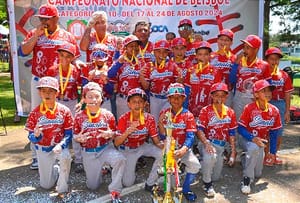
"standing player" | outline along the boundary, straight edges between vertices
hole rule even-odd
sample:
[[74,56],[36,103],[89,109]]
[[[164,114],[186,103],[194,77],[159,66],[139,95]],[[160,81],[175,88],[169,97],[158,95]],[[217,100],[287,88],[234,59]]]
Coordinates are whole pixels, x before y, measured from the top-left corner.
[[[161,164],[163,155],[162,151],[163,145],[160,141],[158,136],[156,123],[154,117],[148,113],[144,113],[145,104],[147,100],[146,93],[142,89],[138,88],[134,88],[128,92],[127,101],[128,106],[130,110],[121,116],[118,122],[118,131],[119,135],[115,139],[114,143],[119,149],[127,159],[125,170],[126,171],[123,176],[123,185],[127,187],[131,186],[135,180],[135,172],[137,160],[142,156],[151,157],[155,158],[151,171],[149,175],[145,184],[145,190],[152,192],[152,190],[158,178],[157,170],[159,169],[159,165]],[[150,136],[153,141],[154,145],[146,142]]]
[[[231,51],[231,47],[233,42],[234,34],[231,30],[227,29],[222,29],[224,30],[221,30],[218,36],[217,43],[218,47],[218,51],[212,53],[211,56],[211,65],[215,67],[217,70],[222,76],[222,77],[221,81],[226,84],[229,88],[229,90],[232,90],[232,87],[229,82],[229,75],[231,68],[232,64],[236,61],[236,57]],[[230,91],[227,98],[226,103],[230,107],[232,102],[233,93]]]
[[102,100],[102,89],[97,83],[89,82],[83,89],[83,98],[87,108],[75,115],[74,124],[74,139],[81,144],[82,148],[83,163],[87,181],[87,187],[92,190],[96,190],[102,182],[101,169],[104,164],[109,164],[112,168],[112,181],[108,188],[111,194],[112,201],[116,203],[120,202],[120,193],[122,189],[122,178],[126,161],[126,158],[119,152],[115,149],[111,141],[115,133],[115,119],[112,113],[111,113],[105,109],[100,108]]
[[239,140],[241,144],[242,148],[245,152],[245,156],[242,157],[243,173],[243,179],[241,185],[241,189],[242,193],[247,194],[251,192],[250,184],[253,182],[255,177],[261,177],[263,168],[264,150],[269,139],[270,141],[270,153],[265,155],[266,156],[273,161],[275,160],[277,137],[279,131],[281,127],[280,115],[278,110],[274,105],[267,103],[272,97],[271,87],[269,83],[265,80],[257,80],[253,85],[253,93],[255,101],[246,105],[238,123],[238,131],[241,136]]
[[198,172],[201,167],[199,162],[197,158],[192,151],[191,147],[192,147],[196,130],[196,125],[194,117],[186,108],[183,108],[183,104],[186,97],[183,84],[178,83],[172,83],[168,88],[167,96],[171,107],[163,110],[161,112],[159,120],[159,132],[162,136],[162,137],[166,136],[166,131],[165,127],[168,121],[168,117],[167,114],[171,114],[172,124],[174,127],[172,130],[172,136],[176,141],[176,146],[174,156],[176,160],[181,159],[181,163],[185,164],[186,176],[183,184],[182,189],[183,194],[188,201],[195,201],[197,197],[195,193],[191,191],[190,186],[193,182]]
[[[272,93],[272,100],[269,102],[274,105],[279,109],[282,126],[278,134],[277,151],[280,149],[284,127],[284,123],[288,123],[290,120],[290,113],[291,93],[294,89],[290,78],[288,74],[284,71],[279,69],[279,60],[283,57],[282,53],[280,49],[275,47],[271,47],[266,50],[265,54],[266,60],[269,64],[271,68],[271,77],[270,84],[275,87]],[[282,164],[282,160],[276,155],[274,164]],[[266,159],[264,163],[265,165],[272,166],[273,164],[270,159]]]
[[[48,189],[52,188],[57,183],[56,189],[60,198],[69,198],[69,188],[68,184],[71,162],[71,156],[69,152],[68,146],[72,138],[72,134],[73,120],[71,111],[65,106],[56,102],[56,97],[58,96],[59,88],[57,79],[50,77],[44,77],[39,80],[38,88],[39,94],[43,102],[31,112],[27,120],[25,127],[29,133],[28,137],[31,142],[34,143],[37,155],[40,180],[40,184],[42,188]],[[59,165],[55,164],[58,159]]]
[[182,82],[182,76],[181,71],[177,65],[171,60],[167,59],[170,49],[170,44],[165,40],[159,40],[154,44],[154,48],[155,62],[150,62],[146,64],[142,71],[140,79],[142,87],[146,90],[149,90],[150,94],[150,113],[154,116],[156,121],[158,121],[160,111],[170,105],[167,103],[167,89],[170,84],[176,82]]
[[211,93],[212,103],[205,107],[201,109],[199,117],[199,121],[197,135],[200,140],[204,146],[203,151],[202,149],[203,161],[201,162],[202,168],[202,178],[204,185],[204,190],[205,194],[209,197],[213,197],[215,193],[212,183],[212,181],[217,181],[220,177],[222,171],[223,165],[223,154],[225,145],[228,141],[230,143],[231,151],[230,159],[228,163],[231,167],[234,163],[236,154],[235,147],[235,131],[237,127],[237,123],[235,114],[233,110],[225,105],[226,100],[228,95],[228,86],[224,83],[215,83],[211,88]]
[[195,117],[198,118],[201,109],[209,104],[209,97],[210,89],[213,84],[221,81],[221,77],[217,71],[210,63],[210,58],[211,48],[209,42],[203,41],[195,44],[196,48],[196,54],[195,58],[197,59],[198,63],[193,66],[187,73],[187,75],[185,78],[185,82],[186,94],[189,95],[187,99],[188,101],[188,108]]
[[[63,44],[67,42],[73,44],[76,48],[75,58],[81,55],[80,54],[75,37],[70,33],[59,27],[58,23],[59,19],[59,14],[57,8],[53,5],[43,4],[45,5],[41,5],[36,16],[39,18],[40,24],[35,28],[28,33],[24,40],[19,48],[18,53],[21,56],[26,56],[32,53],[33,60],[32,61],[32,66],[31,70],[32,74],[31,87],[31,109],[35,108],[39,104],[41,103],[41,99],[38,92],[36,88],[41,77],[47,76],[47,71],[50,67],[59,63],[58,58],[58,54],[57,49]],[[32,155],[33,161],[30,167],[32,169],[37,169],[36,153],[33,145],[31,145]]]

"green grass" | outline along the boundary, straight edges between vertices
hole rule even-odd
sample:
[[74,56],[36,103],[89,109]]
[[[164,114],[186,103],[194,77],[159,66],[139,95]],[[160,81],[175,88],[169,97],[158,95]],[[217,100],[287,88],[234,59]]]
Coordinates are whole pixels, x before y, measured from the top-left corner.
[[[15,105],[13,89],[12,83],[10,79],[9,75],[5,76],[1,75],[0,78],[0,105],[7,130],[8,131],[18,128],[23,128],[26,120],[26,118],[21,118],[21,122],[19,123],[14,123]],[[1,118],[0,120],[0,134],[4,132],[3,122]]]
[[298,95],[294,94],[292,96],[291,102],[291,106],[296,106],[300,107],[300,97],[298,93]]
[[5,72],[9,72],[9,64],[7,63],[0,62],[0,73]]

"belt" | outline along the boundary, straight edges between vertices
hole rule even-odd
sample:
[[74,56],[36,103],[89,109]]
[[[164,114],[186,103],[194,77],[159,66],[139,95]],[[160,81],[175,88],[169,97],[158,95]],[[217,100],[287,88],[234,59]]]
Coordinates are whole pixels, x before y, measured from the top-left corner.
[[40,150],[44,152],[48,152],[53,151],[51,150],[55,147],[54,146],[50,146],[46,147],[47,146],[41,146],[35,145],[35,149],[38,150]]
[[58,97],[59,102],[61,100],[67,102],[72,100],[66,98],[62,99],[61,99]]
[[126,95],[122,94],[118,94],[120,97],[126,99],[128,97]]
[[34,76],[33,79],[34,80],[38,82],[40,78],[36,76]]
[[120,145],[119,148],[121,150],[127,150],[132,149],[136,149],[140,146],[131,147],[123,145]]
[[81,148],[86,152],[99,152],[105,148],[108,144],[104,144],[104,145],[99,146],[95,148]]
[[222,140],[219,140],[214,139],[210,140],[210,142],[216,145],[218,145],[222,147],[225,146],[226,142]]
[[150,92],[150,96],[161,99],[166,99],[167,97],[165,95],[155,94]]
[[106,97],[104,97],[102,98],[103,102],[110,100],[110,98]]

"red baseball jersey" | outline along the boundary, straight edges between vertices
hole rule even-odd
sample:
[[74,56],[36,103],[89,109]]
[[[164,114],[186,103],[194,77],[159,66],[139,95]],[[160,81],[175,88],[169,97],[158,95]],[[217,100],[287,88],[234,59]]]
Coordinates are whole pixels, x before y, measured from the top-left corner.
[[[71,100],[78,99],[78,94],[77,90],[78,86],[81,86],[81,81],[80,72],[74,65],[70,64],[71,71],[66,88],[64,92],[64,99]],[[60,83],[59,66],[60,65],[56,65],[49,68],[48,72],[47,70],[47,75],[57,78],[57,79],[59,83],[59,93],[58,98],[60,98],[61,90],[62,88]],[[62,78],[63,84],[65,84],[68,72],[66,71],[62,71]]]
[[101,134],[100,130],[105,131],[111,129],[109,130],[115,131],[116,129],[116,124],[115,119],[112,113],[105,109],[101,108],[100,113],[98,117],[94,118],[90,121],[86,110],[84,110],[76,114],[74,120],[74,129],[73,127],[74,134],[78,134],[83,131],[83,134],[86,134],[87,140],[85,143],[80,143],[82,147],[87,148],[95,148],[99,146],[101,146],[109,142],[110,140],[105,139],[99,136]]
[[186,109],[183,109],[181,113],[179,115],[175,116],[175,115],[171,110],[171,108],[166,108],[168,109],[165,109],[160,112],[160,116],[163,115],[165,115],[166,116],[164,120],[163,118],[163,124],[166,125],[168,121],[167,122],[167,114],[171,112],[172,118],[172,122],[173,126],[172,131],[172,137],[175,139],[178,146],[178,148],[182,147],[186,139],[186,132],[196,132],[196,123],[194,117],[192,113]]
[[43,129],[42,134],[42,138],[37,144],[44,146],[54,146],[59,143],[64,138],[65,134],[64,135],[64,130],[67,130],[72,129],[73,125],[73,119],[72,114],[69,108],[60,103],[56,103],[57,105],[53,115],[50,115],[50,112],[44,113],[43,114],[40,110],[40,106],[38,106],[32,111],[30,113],[26,122],[25,126],[25,130],[33,132],[36,126],[41,126]]
[[226,114],[223,118],[219,118],[217,114],[215,112],[212,104],[209,105],[201,109],[199,116],[199,119],[197,125],[198,126],[204,129],[205,137],[211,140],[214,139],[218,140],[227,141],[229,140],[229,130],[232,130],[237,128],[237,122],[235,112],[230,108],[226,106],[225,105],[226,110]]
[[153,52],[153,48],[154,46],[152,42],[148,41],[148,43],[144,46],[140,45],[140,51],[138,55],[137,56],[139,60],[140,58],[140,60],[145,62],[146,63],[150,62],[155,61],[155,58]]
[[138,62],[134,64],[127,62],[127,61],[123,63],[123,64],[118,71],[116,77],[110,79],[112,82],[117,83],[117,92],[124,95],[127,95],[129,90],[136,88],[141,88],[141,85],[139,81],[140,71],[143,66],[144,66],[144,62],[139,60],[138,61]]
[[219,73],[222,77],[221,81],[226,84],[228,85],[229,83],[229,75],[231,68],[232,64],[235,62],[236,58],[236,57],[231,51],[230,54],[228,57],[226,55],[222,55],[216,52],[211,54],[211,58],[210,62],[212,66],[214,66]]
[[182,74],[182,78],[185,78],[189,69],[193,66],[193,65],[192,61],[188,58],[186,58],[182,61],[178,62],[175,61],[173,57],[172,60],[172,61],[176,63],[177,65],[181,70]]
[[268,63],[260,59],[257,59],[256,63],[252,64],[254,65],[250,67],[244,67],[243,68],[242,63],[241,61],[238,68],[237,77],[236,89],[244,93],[249,92],[247,93],[252,93],[252,87],[255,82],[262,79],[268,80],[271,79],[270,67]]
[[192,67],[192,68],[187,74],[185,78],[185,82],[184,82],[186,86],[190,87],[189,104],[189,109],[193,114],[196,117],[198,117],[201,109],[206,106],[210,103],[210,89],[213,84],[219,82],[221,82],[221,76],[213,66],[211,65],[208,66],[201,71],[197,72],[197,64]]
[[274,105],[270,104],[268,104],[268,111],[264,112],[259,108],[255,102],[246,105],[238,123],[246,128],[253,136],[257,136],[264,139],[268,139],[269,134],[269,130],[276,130],[282,127],[280,117],[279,111]]
[[158,94],[164,96],[166,95],[168,87],[170,84],[175,82],[178,77],[181,77],[181,71],[179,67],[173,61],[169,60],[170,61],[166,62],[164,67],[160,68],[155,66],[155,65],[156,64],[151,62],[146,64],[146,68],[145,79],[150,82],[150,89],[149,89],[151,93]]
[[[152,138],[158,136],[157,129],[157,128],[154,117],[150,114],[145,112],[144,115],[145,120],[145,124],[141,125],[140,124],[137,128],[138,130],[129,135],[123,144],[123,145],[134,148],[143,145],[149,136]],[[124,114],[119,118],[117,130],[118,130],[118,135],[116,136],[120,136],[130,127],[131,123],[130,118],[130,113],[132,112],[128,112]],[[137,121],[139,120],[135,120],[133,121]]]
[[294,89],[292,85],[292,82],[289,76],[285,71],[281,70],[276,75],[272,75],[272,77],[270,83],[273,86],[275,86],[275,88],[272,93],[272,99],[275,100],[284,100],[285,96],[285,93],[292,92]]
[[106,35],[102,42],[97,42],[96,31],[92,31],[90,34],[90,42],[88,48],[86,52],[86,60],[87,62],[91,62],[91,58],[92,50],[95,44],[102,43],[106,45],[108,49],[108,53],[109,59],[108,57],[107,65],[110,67],[112,65],[113,61],[113,57],[116,50],[117,44],[117,37],[109,33],[106,33]]
[[[44,35],[40,36],[33,50],[32,70],[32,74],[38,77],[42,77],[46,76],[47,71],[51,66],[56,65],[59,63],[58,54],[57,50],[60,46],[61,45],[67,42],[68,42],[76,46],[76,57],[80,57],[80,52],[75,37],[70,33],[62,29],[58,30],[48,37]],[[30,31],[24,40],[24,42],[26,42],[34,35],[35,29],[31,31]]]

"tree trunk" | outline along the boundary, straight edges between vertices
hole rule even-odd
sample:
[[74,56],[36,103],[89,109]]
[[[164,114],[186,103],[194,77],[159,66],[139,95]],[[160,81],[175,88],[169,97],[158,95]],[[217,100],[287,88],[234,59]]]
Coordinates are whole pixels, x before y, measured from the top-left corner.
[[264,3],[264,24],[263,41],[263,53],[265,53],[265,50],[268,49],[269,45],[269,32],[270,16],[270,1],[272,0],[265,0]]

